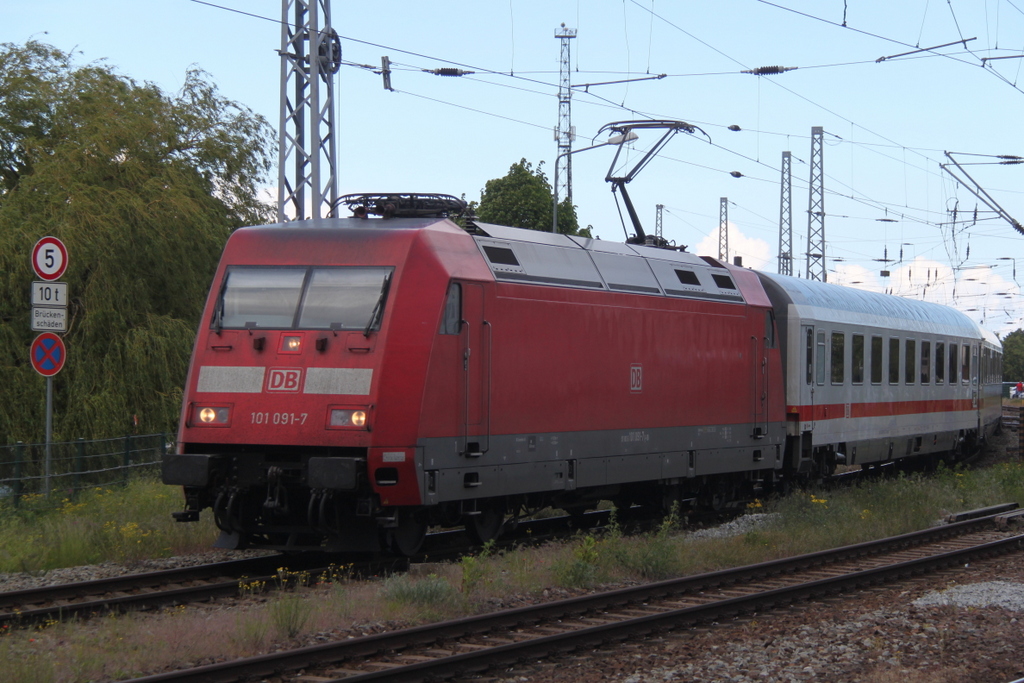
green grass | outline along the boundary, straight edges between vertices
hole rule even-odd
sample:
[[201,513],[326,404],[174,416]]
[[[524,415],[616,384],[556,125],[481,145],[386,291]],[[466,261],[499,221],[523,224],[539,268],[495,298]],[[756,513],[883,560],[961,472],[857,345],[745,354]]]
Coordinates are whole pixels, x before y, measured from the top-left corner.
[[183,508],[180,487],[165,486],[152,478],[138,478],[130,481],[127,487],[115,487],[84,491],[74,500],[51,497],[48,501],[41,496],[25,496],[17,510],[7,504],[0,509],[0,572],[42,572],[54,568],[92,564],[107,561],[131,563],[147,558],[162,557],[208,549],[217,535],[209,512],[200,523],[177,523],[171,517],[171,512]]

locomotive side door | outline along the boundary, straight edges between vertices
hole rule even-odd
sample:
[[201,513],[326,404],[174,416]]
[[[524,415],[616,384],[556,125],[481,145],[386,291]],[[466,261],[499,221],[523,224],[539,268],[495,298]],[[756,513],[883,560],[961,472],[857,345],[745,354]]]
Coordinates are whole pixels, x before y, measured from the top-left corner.
[[764,332],[760,338],[751,336],[753,365],[752,428],[751,436],[757,440],[767,435],[768,415],[768,355],[769,349],[774,347],[774,324],[772,311],[768,310],[764,312]]
[[482,285],[463,282],[461,286],[462,294],[462,318],[461,323],[459,369],[460,384],[459,417],[460,427],[459,452],[468,457],[479,457],[489,449],[489,397],[491,328],[484,316],[484,294]]

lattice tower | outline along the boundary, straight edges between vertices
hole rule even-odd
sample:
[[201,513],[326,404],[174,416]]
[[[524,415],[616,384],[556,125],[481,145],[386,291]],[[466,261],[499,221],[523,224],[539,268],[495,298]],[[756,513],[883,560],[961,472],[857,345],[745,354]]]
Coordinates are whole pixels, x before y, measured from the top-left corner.
[[783,151],[782,155],[781,178],[780,216],[779,229],[778,266],[778,273],[786,275],[793,275],[793,266],[792,241],[793,237],[792,220],[792,192],[791,151]]
[[335,215],[337,199],[337,151],[334,118],[334,89],[333,76],[340,69],[341,49],[339,36],[331,27],[330,0],[282,0],[282,10],[279,155],[278,220],[316,218]]
[[826,282],[827,278],[825,263],[825,219],[823,175],[823,127],[812,127],[808,220],[808,229],[806,263],[806,278]]
[[728,236],[728,201],[726,197],[720,198],[720,215],[719,238],[719,248],[718,259],[723,262],[728,262],[729,255]]

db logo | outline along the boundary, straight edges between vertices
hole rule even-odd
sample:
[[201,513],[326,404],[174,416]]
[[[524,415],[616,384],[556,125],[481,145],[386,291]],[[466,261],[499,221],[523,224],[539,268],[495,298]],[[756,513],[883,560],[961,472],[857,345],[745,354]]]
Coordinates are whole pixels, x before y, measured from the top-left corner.
[[642,365],[638,364],[633,364],[630,368],[630,391],[633,393],[638,393],[642,392]]
[[289,392],[299,392],[302,370],[291,368],[271,368],[269,372],[266,391]]

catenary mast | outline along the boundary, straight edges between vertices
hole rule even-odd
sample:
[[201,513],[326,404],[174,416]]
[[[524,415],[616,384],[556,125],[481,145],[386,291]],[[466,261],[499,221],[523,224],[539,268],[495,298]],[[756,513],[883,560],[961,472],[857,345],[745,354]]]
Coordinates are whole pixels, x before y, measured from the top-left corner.
[[793,256],[792,251],[792,192],[791,151],[783,151],[782,156],[779,236],[778,259],[778,274],[792,275]]
[[825,264],[825,227],[823,153],[823,127],[812,127],[808,219],[808,230],[805,277],[812,280],[827,281],[827,274]]
[[334,119],[334,89],[333,76],[340,69],[341,49],[339,36],[331,27],[330,0],[282,0],[281,74],[279,152],[278,222],[333,216],[337,206],[337,152]]

